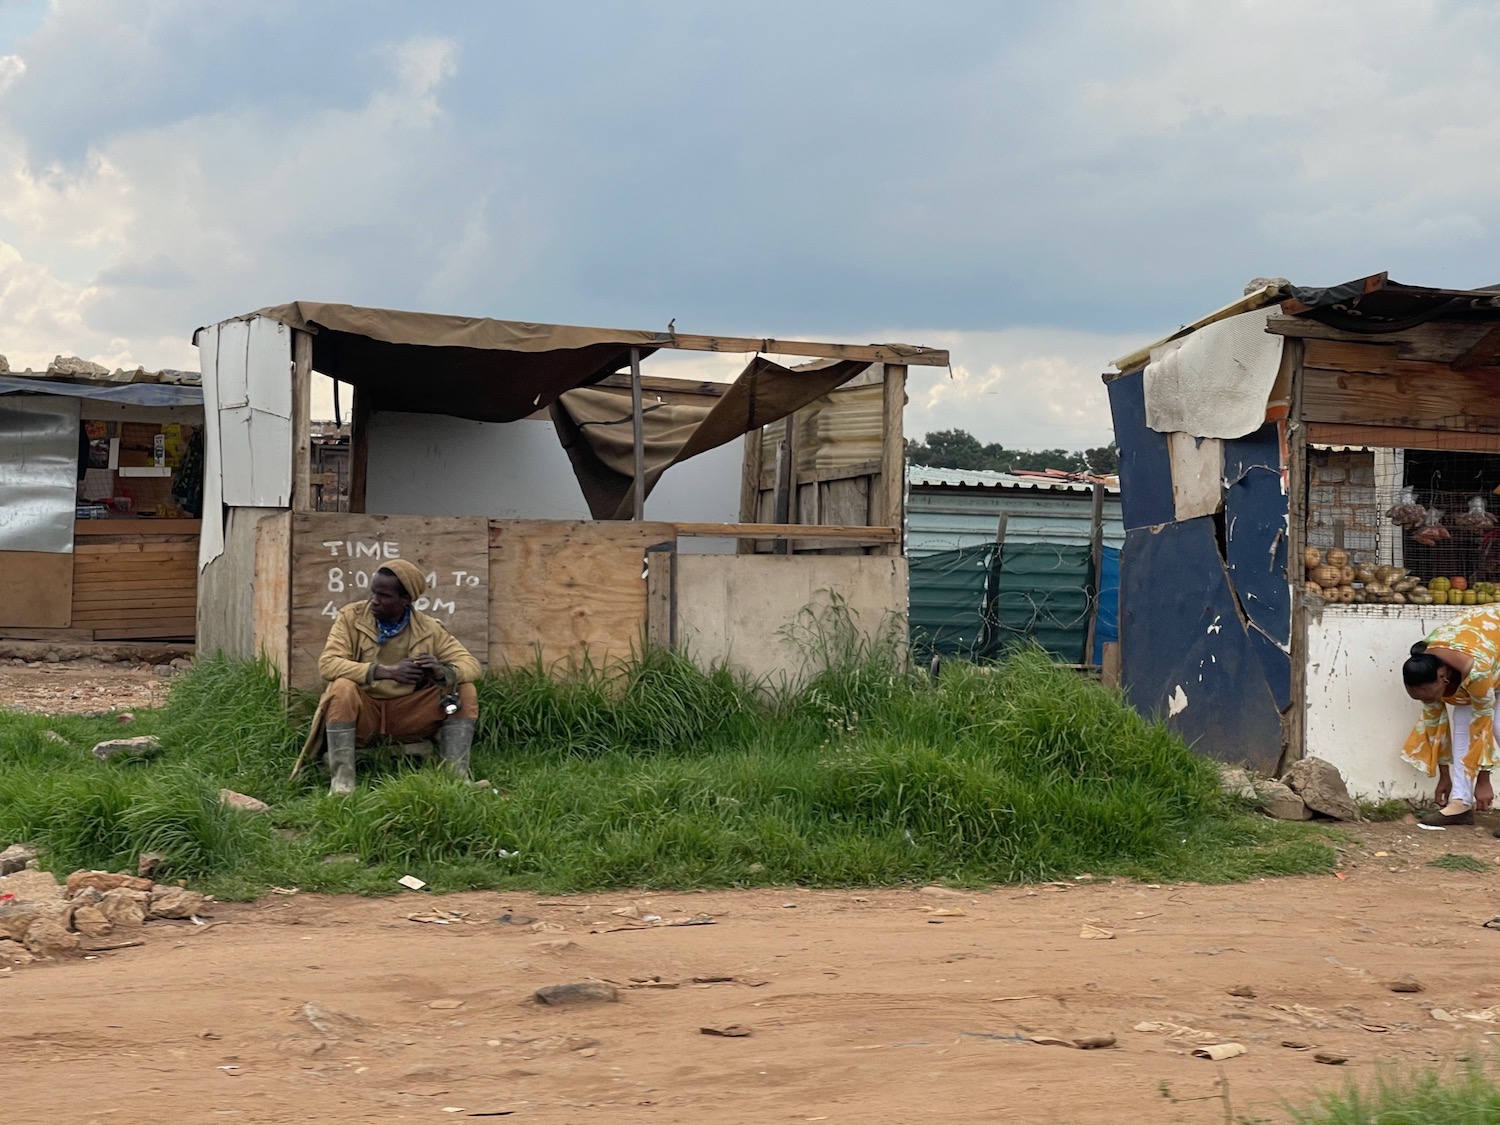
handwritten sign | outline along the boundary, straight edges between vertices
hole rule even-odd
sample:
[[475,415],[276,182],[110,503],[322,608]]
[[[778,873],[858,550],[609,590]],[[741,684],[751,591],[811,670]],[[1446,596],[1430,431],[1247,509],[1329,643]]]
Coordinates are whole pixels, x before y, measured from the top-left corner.
[[489,630],[488,521],[478,517],[379,516],[339,513],[299,513],[293,518],[290,682],[299,689],[317,691],[323,686],[316,667],[333,620],[345,605],[367,599],[374,574],[389,560],[404,559],[417,565],[424,573],[428,589],[414,601],[414,608],[437,619],[482,663],[487,663]]

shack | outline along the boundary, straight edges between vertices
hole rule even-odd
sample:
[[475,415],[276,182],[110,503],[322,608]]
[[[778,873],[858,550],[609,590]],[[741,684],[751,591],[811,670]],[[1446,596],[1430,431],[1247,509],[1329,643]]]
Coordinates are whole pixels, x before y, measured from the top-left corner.
[[1117,640],[1118,560],[1124,538],[1118,483],[1110,478],[1061,473],[1017,473],[910,466],[908,470],[907,550],[910,563],[910,620],[912,645],[919,652],[987,659],[1016,644],[1035,642],[1065,664],[1103,666],[1106,647]]
[[[557,674],[625,659],[648,643],[679,649],[705,665],[728,663],[757,677],[796,676],[802,663],[794,632],[803,609],[837,600],[868,630],[905,624],[907,573],[902,551],[905,376],[909,364],[947,365],[944,351],[898,344],[860,345],[552,325],[297,302],[226,320],[195,332],[204,374],[206,461],[198,633],[200,651],[269,659],[293,688],[317,688],[316,661],[337,607],[360,596],[383,559],[403,556],[425,568],[431,588],[422,603],[491,669],[538,665]],[[309,458],[312,372],[333,378],[350,405],[346,511],[316,511]],[[644,360],[663,350],[742,353],[746,366],[733,384],[670,379],[643,372]]]
[[44,372],[0,370],[0,567],[5,595],[0,601],[0,640],[84,645],[127,641],[191,642],[194,638],[201,479],[202,392],[195,372],[112,371],[86,361],[60,358]]
[[1300,288],[1280,279],[1255,283],[1242,299],[1119,361],[1106,379],[1121,458],[1122,510],[1126,534],[1120,574],[1122,674],[1126,696],[1142,713],[1159,714],[1205,754],[1269,773],[1309,754],[1337,764],[1358,796],[1377,798],[1430,795],[1432,784],[1400,760],[1399,749],[1418,712],[1400,687],[1399,670],[1410,645],[1460,608],[1488,600],[1487,577],[1500,579],[1500,537],[1495,532],[1500,463],[1500,291],[1409,287],[1379,274],[1329,288]]

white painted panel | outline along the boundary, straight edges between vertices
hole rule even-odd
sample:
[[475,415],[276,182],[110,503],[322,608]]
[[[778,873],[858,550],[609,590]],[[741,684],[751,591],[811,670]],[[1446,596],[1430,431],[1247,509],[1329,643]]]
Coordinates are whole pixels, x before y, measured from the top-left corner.
[[1399,750],[1420,715],[1420,705],[1406,695],[1399,672],[1412,644],[1424,638],[1437,625],[1460,611],[1460,607],[1402,606],[1355,606],[1309,612],[1307,632],[1307,663],[1306,754],[1328,760],[1340,769],[1352,794],[1369,800],[1431,796],[1435,783],[1401,759]]
[[250,320],[246,368],[246,379],[249,403],[255,409],[286,419],[292,417],[292,331],[280,323],[263,317]]
[[288,507],[291,490],[291,459],[292,429],[291,420],[248,407],[219,410],[224,503],[239,507]]
[[510,423],[485,423],[437,415],[378,412],[371,416],[367,484],[367,511],[380,514],[424,514],[499,518],[587,520],[591,518],[570,462],[550,421],[528,419]]
[[200,572],[223,553],[224,533],[222,491],[222,464],[219,439],[218,346],[220,329],[217,325],[202,329],[197,335],[204,402],[204,466],[203,505],[198,568]]
[[[215,375],[220,408],[249,405],[247,374],[249,335],[249,323],[241,321],[229,321],[216,326],[217,335]],[[204,383],[208,383],[208,371],[205,367],[203,374]]]
[[[668,469],[646,500],[645,515],[648,520],[730,523],[739,521],[740,488],[744,453],[742,441],[732,441]],[[734,554],[737,550],[736,539],[703,538],[681,538],[678,551],[691,554]]]
[[699,666],[729,665],[756,678],[764,678],[774,683],[798,680],[810,671],[808,646],[787,627],[796,625],[804,607],[827,607],[831,591],[836,591],[846,607],[855,613],[854,623],[860,631],[871,635],[889,627],[900,639],[906,636],[907,560],[897,556],[856,556],[680,555],[676,564],[678,643]]

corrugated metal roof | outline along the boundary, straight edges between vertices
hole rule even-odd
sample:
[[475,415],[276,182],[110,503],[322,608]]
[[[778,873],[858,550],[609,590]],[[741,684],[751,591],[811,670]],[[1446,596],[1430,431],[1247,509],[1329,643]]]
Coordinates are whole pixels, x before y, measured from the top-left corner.
[[[1094,486],[1089,480],[1074,478],[1034,476],[993,471],[909,466],[907,470],[908,484],[913,487],[926,486],[944,488],[973,487],[991,489],[1016,489],[1091,493]],[[1120,485],[1104,480],[1106,494],[1118,496]]]
[[[913,484],[907,500],[907,555],[913,559],[936,553],[980,546],[994,541],[999,514],[1007,515],[1007,542],[1088,545],[1092,510],[1091,490],[1035,488],[928,486]],[[1124,543],[1124,530],[1119,492],[1111,489],[1103,505],[1104,543],[1118,547]]]

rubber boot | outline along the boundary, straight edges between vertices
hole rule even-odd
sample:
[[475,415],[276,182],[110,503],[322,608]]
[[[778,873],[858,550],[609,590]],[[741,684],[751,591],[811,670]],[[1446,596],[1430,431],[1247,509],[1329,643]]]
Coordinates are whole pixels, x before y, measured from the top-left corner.
[[356,723],[327,723],[326,730],[326,747],[328,766],[331,776],[330,795],[345,795],[353,792],[356,785],[355,753],[356,749]]
[[437,736],[441,749],[441,755],[444,765],[460,777],[465,779],[469,777],[470,752],[475,729],[475,720],[469,719],[450,718],[442,722]]

